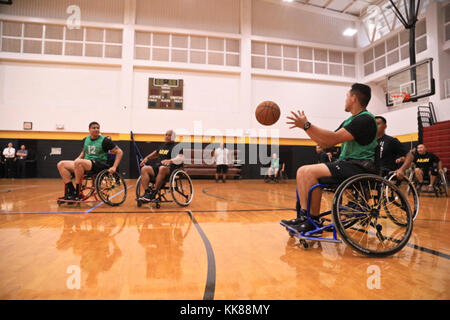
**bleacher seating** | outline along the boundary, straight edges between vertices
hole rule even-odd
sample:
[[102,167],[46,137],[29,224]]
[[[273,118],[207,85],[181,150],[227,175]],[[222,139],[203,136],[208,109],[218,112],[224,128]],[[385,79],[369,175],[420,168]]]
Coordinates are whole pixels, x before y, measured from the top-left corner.
[[[423,129],[423,144],[427,147],[427,151],[431,152],[435,154],[441,159],[443,167],[450,169],[450,119],[442,122],[438,122],[431,126],[425,127]],[[447,174],[450,174],[448,170]]]
[[[209,176],[213,177],[216,173],[216,166],[212,158],[212,150],[186,149],[185,148],[183,153],[185,158],[184,167],[185,171],[192,177],[199,176]],[[229,177],[241,177],[241,170],[240,166],[234,166],[229,167],[227,175]],[[239,150],[234,150],[233,163],[236,163],[237,157]]]

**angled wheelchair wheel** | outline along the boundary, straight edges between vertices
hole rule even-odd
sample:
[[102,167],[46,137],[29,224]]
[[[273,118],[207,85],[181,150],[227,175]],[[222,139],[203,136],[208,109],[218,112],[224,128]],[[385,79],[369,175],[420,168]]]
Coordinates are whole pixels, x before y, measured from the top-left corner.
[[446,197],[448,197],[448,184],[446,176],[446,171],[444,168],[445,171],[438,174],[440,175],[439,178],[438,186],[439,192],[440,194]]
[[[389,181],[396,185],[403,193],[407,199],[411,209],[412,210],[413,220],[415,220],[418,214],[419,210],[419,194],[417,190],[412,182],[409,178],[405,177],[401,180],[397,180],[397,175],[394,173],[388,177],[388,181]],[[391,197],[395,197],[395,192],[391,192],[391,190],[387,187],[385,190],[386,194],[386,198],[390,198],[393,200],[395,200]],[[401,202],[395,202],[396,204],[401,205]]]
[[102,201],[107,204],[111,206],[117,206],[122,204],[126,200],[127,194],[127,189],[125,181],[119,173],[110,174],[107,170],[102,170],[97,176],[95,183],[97,193]]
[[169,184],[169,189],[173,199],[178,205],[183,206],[187,206],[191,203],[194,194],[194,190],[192,182],[190,177],[185,171],[181,170],[176,170],[172,172],[169,180],[170,186]]
[[[391,182],[377,175],[364,174],[352,177],[344,181],[337,189],[333,199],[333,220],[337,231],[344,242],[358,252],[369,256],[384,257],[397,253],[406,245],[411,235],[413,226],[412,211],[407,200],[402,191]],[[386,188],[389,188],[390,197],[386,197]]]
[[141,196],[143,196],[145,191],[143,189],[142,191],[141,182],[141,177],[140,175],[136,182],[135,190],[137,206],[140,207],[141,207],[143,203],[140,199]]

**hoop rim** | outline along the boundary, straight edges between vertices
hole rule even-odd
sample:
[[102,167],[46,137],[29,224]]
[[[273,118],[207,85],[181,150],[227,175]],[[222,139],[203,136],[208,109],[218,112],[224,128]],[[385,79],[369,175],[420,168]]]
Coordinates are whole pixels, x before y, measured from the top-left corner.
[[393,102],[406,102],[410,100],[410,94],[406,92],[396,92],[398,91],[389,93],[389,97],[391,98]]

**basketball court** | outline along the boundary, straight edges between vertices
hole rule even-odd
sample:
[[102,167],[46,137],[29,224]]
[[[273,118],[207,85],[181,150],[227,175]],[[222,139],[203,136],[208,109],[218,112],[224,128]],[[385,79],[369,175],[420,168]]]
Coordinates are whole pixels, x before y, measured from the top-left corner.
[[[387,132],[409,149],[423,143],[450,169],[448,92],[450,4],[438,1],[316,0],[283,1],[273,0],[196,0],[189,5],[178,0],[170,4],[157,0],[42,1],[39,9],[26,0],[0,1],[0,114],[0,144],[2,151],[11,141],[17,151],[23,143],[29,150],[24,179],[15,170],[11,178],[5,152],[0,183],[0,300],[361,300],[449,300],[450,294],[450,203],[447,186],[448,173],[443,169],[433,193],[418,185],[418,193],[411,192],[409,185],[385,182],[361,190],[358,197],[381,204],[369,214],[376,216],[383,205],[393,223],[390,227],[376,221],[355,232],[362,240],[371,235],[384,246],[390,241],[397,245],[396,231],[406,229],[407,240],[398,252],[383,256],[358,252],[338,229],[339,213],[326,221],[337,226],[324,231],[323,238],[294,233],[279,221],[298,217],[297,168],[317,162],[316,143],[302,130],[286,123],[292,111],[304,110],[311,124],[334,131],[350,114],[343,112],[346,95],[353,83],[369,84],[373,93],[367,111],[388,118]],[[90,122],[98,121],[102,136],[107,136],[123,153],[112,153],[121,160],[116,173],[87,175],[79,188],[85,197],[69,199],[57,166],[60,161],[77,159],[82,149],[82,139],[90,135]],[[164,150],[169,129],[176,131],[175,143],[182,146],[184,163],[172,171],[149,204],[144,199],[140,164],[155,150]],[[222,141],[231,152],[227,182],[215,179],[218,147]],[[332,213],[350,204],[335,199],[337,191],[321,181],[323,190],[320,209]],[[279,157],[281,177],[273,181],[267,177],[275,153]],[[392,202],[405,212],[406,223],[391,217],[387,208]],[[342,34],[347,28],[356,30],[351,37]],[[153,191],[158,180],[151,180],[149,190]]]

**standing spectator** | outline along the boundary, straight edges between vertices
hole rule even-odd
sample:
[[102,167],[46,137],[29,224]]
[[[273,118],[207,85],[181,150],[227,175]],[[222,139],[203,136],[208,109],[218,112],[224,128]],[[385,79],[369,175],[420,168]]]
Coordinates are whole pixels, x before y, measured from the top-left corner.
[[26,159],[28,155],[28,150],[26,150],[25,145],[21,145],[20,150],[18,150],[16,154],[17,158],[17,177],[20,178],[25,178],[26,168]]
[[0,154],[0,178],[3,178],[5,174],[5,163],[3,154]]
[[8,178],[13,178],[13,168],[15,160],[16,160],[15,155],[15,148],[13,148],[13,144],[10,142],[9,144],[8,142],[8,147],[3,150],[3,154],[5,158],[5,177]]
[[228,167],[231,163],[231,154],[228,149],[224,147],[224,143],[221,143],[219,148],[216,148],[213,152],[213,157],[216,164],[216,175],[215,173],[216,184],[219,180],[219,176],[221,173],[222,177],[222,182],[225,183],[228,170]]

